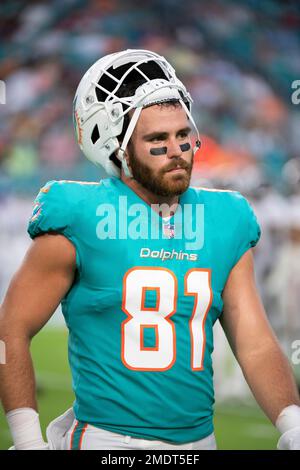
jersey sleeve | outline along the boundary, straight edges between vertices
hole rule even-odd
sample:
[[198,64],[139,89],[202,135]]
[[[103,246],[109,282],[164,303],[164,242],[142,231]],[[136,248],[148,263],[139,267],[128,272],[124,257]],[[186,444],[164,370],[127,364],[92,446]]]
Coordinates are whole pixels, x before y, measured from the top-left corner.
[[55,181],[50,181],[42,188],[34,201],[32,214],[29,222],[27,231],[32,239],[40,235],[53,232],[62,234],[72,242],[76,249],[76,255],[77,267],[80,263],[79,260],[78,243],[76,236],[76,232],[74,229],[74,221],[76,218],[76,198],[69,194],[63,182]]
[[255,214],[252,207],[248,201],[241,194],[237,193],[237,197],[239,202],[239,207],[237,210],[240,212],[239,216],[238,235],[238,240],[236,256],[234,265],[236,264],[246,251],[253,247],[255,247],[259,240],[261,235],[261,230]]

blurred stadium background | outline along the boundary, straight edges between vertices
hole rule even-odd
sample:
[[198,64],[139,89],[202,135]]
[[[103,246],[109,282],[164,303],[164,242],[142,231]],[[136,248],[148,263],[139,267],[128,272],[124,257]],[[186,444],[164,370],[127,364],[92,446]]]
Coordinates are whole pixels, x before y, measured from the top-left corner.
[[[194,100],[193,114],[201,132],[203,146],[196,156],[193,185],[239,190],[252,202],[262,228],[262,238],[255,252],[257,281],[270,320],[288,357],[292,359],[294,341],[300,340],[300,145],[299,141],[300,105],[292,104],[292,82],[300,78],[300,7],[298,1],[252,0],[229,1],[213,0],[150,0],[143,2],[132,0],[55,0],[51,2],[12,0],[0,3],[0,78],[6,84],[6,104],[0,104],[0,299],[2,300],[10,278],[22,259],[30,242],[26,230],[33,199],[41,186],[50,179],[98,180],[104,175],[81,156],[73,134],[72,115],[72,98],[83,72],[97,59],[105,54],[128,48],[146,48],[166,56],[190,91]],[[218,325],[215,334],[216,431],[219,449],[274,449],[278,434],[255,404]],[[43,427],[72,403],[73,398],[66,354],[67,335],[59,311],[46,328],[34,339],[32,348],[36,366],[41,420]],[[0,410],[0,449],[6,449],[11,442],[3,414]],[[300,365],[292,364],[296,377],[300,382]]]

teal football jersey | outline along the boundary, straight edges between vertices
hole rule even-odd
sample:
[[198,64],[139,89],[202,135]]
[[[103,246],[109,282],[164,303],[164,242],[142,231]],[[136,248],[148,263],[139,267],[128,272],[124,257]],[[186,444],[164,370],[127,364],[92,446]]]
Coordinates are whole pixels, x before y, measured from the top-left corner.
[[205,437],[213,432],[213,411],[214,397],[212,364],[213,340],[213,326],[223,310],[222,293],[230,271],[247,250],[256,245],[260,235],[259,225],[247,200],[237,192],[190,188],[180,196],[179,205],[174,215],[168,220],[162,218],[133,191],[118,178],[108,178],[96,183],[57,181],[47,183],[37,197],[28,230],[31,237],[52,231],[64,234],[76,247],[77,274],[72,287],[62,301],[62,310],[69,332],[69,358],[75,396],[74,410],[77,420],[111,431],[140,438],[164,440],[175,443],[191,442]]

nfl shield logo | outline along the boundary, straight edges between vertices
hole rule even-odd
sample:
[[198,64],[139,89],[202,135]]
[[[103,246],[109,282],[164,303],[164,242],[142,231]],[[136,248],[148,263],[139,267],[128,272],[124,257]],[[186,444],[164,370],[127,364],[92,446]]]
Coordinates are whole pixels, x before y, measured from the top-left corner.
[[163,233],[165,237],[170,239],[175,237],[175,228],[174,224],[163,224]]

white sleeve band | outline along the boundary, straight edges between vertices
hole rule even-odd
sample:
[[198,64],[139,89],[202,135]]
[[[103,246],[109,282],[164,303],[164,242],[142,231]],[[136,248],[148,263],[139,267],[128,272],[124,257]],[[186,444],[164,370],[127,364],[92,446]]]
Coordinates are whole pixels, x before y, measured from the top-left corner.
[[300,406],[294,405],[290,405],[282,410],[277,419],[275,424],[280,433],[282,434],[288,431],[293,428],[298,427],[300,426]]
[[7,420],[11,432],[14,444],[16,450],[37,449],[43,449],[48,445],[44,442],[41,430],[38,413],[34,409],[30,408],[21,408],[10,411],[6,415]]

